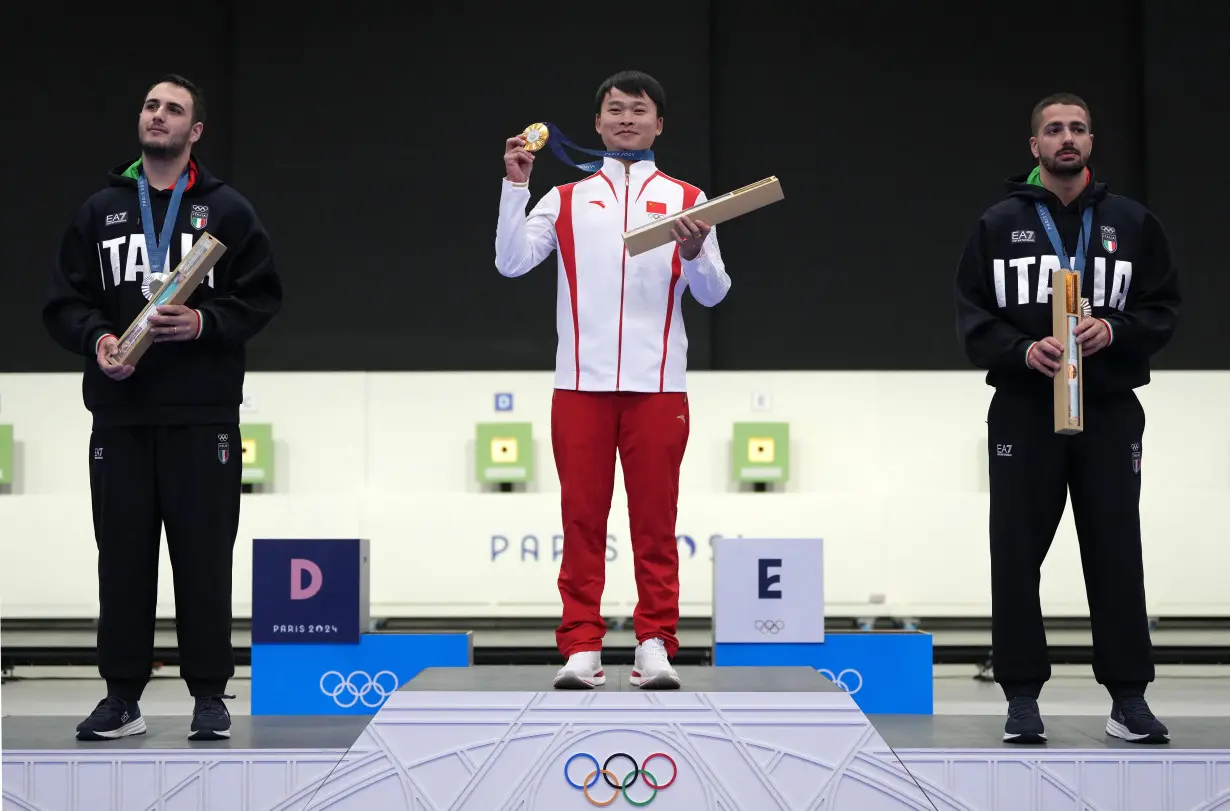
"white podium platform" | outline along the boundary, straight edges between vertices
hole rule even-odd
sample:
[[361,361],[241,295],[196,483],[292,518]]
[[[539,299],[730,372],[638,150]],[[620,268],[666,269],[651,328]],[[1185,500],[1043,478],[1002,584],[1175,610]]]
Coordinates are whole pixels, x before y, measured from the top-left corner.
[[852,699],[810,668],[680,668],[686,689],[647,693],[627,685],[628,667],[609,667],[606,687],[591,691],[553,691],[551,667],[430,668],[393,695],[374,717],[235,717],[235,734],[230,742],[192,743],[186,740],[187,718],[149,718],[150,734],[113,742],[81,743],[72,740],[73,717],[3,718],[3,811],[498,811],[564,811],[594,806],[712,811],[847,811],[1053,811],[1211,811],[1230,808],[1230,720],[1167,718],[1180,745],[1140,747],[1105,738],[1099,731],[1104,718],[1048,719],[1049,746],[1019,748],[999,743],[1003,720],[995,716],[864,716]]
[[554,811],[591,806],[652,804],[653,808],[726,811],[845,807],[867,811],[927,808],[925,796],[851,698],[810,668],[686,668],[681,670],[686,690],[645,692],[628,684],[629,668],[607,668],[607,685],[597,691],[546,691],[555,668],[481,668],[429,671],[389,699],[349,752],[350,763],[330,777],[318,795],[327,809],[454,809],[458,811]]

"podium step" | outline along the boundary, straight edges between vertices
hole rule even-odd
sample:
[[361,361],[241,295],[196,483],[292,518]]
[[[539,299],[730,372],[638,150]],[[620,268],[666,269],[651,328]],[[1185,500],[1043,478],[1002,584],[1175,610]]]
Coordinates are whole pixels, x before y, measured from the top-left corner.
[[864,811],[929,808],[926,796],[850,696],[810,667],[680,667],[681,690],[645,691],[628,684],[629,667],[609,668],[606,686],[592,690],[553,690],[550,684],[556,668],[428,668],[388,699],[318,794],[328,808],[446,808],[458,811],[553,811],[626,801],[634,806],[652,803],[655,808],[724,811],[847,807]]
[[1177,742],[1169,746],[1134,746],[1103,735],[1104,717],[1047,716],[1050,745],[1018,748],[1000,743],[1003,718],[990,716],[867,716],[831,682],[806,668],[681,668],[682,690],[642,691],[627,684],[628,667],[610,667],[608,685],[593,691],[556,691],[549,688],[555,667],[430,668],[395,693],[373,717],[236,716],[230,741],[194,743],[187,740],[188,716],[148,716],[146,736],[90,744],[72,740],[76,716],[3,717],[3,810],[126,811],[133,809],[304,811],[466,811],[564,811],[599,806],[707,811],[798,809],[888,811],[1113,808],[1125,811],[1214,807],[1230,793],[1230,718],[1165,718]]

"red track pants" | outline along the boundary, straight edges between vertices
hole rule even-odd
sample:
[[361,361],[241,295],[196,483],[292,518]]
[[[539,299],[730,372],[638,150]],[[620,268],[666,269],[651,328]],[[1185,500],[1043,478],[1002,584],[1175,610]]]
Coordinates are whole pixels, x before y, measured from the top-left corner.
[[637,643],[656,637],[662,639],[670,657],[678,650],[677,630],[679,614],[679,558],[675,534],[680,470],[691,426],[686,393],[627,393],[585,392],[556,389],[553,395],[551,421],[553,451],[560,482],[564,541],[558,585],[563,604],[562,620],[556,632],[558,648],[565,657],[575,652],[601,650],[606,627],[600,609],[605,580],[607,524],[613,496],[615,459],[618,451],[627,493],[632,552],[638,600],[633,619]]

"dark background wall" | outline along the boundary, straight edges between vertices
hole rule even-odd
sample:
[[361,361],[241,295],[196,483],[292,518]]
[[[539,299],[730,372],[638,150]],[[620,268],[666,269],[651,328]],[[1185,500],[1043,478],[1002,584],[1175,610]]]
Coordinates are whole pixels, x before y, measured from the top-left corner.
[[[1218,39],[1214,5],[1138,0],[1025,4],[876,2],[842,5],[722,0],[659,3],[617,18],[585,5],[385,4],[353,2],[270,4],[227,2],[151,6],[130,20],[106,5],[83,5],[69,17],[46,5],[9,13],[16,69],[5,74],[5,264],[0,275],[0,371],[48,371],[80,368],[43,333],[38,312],[56,244],[75,207],[105,182],[107,168],[135,157],[135,122],[145,88],[167,70],[184,73],[206,88],[210,114],[198,157],[252,200],[276,242],[286,293],[285,311],[250,348],[252,370],[494,370],[550,368],[554,358],[554,256],[521,280],[503,279],[493,268],[493,243],[504,139],[534,120],[552,120],[579,142],[600,148],[592,127],[594,90],[604,77],[627,66],[648,70],[667,86],[666,129],[655,148],[664,169],[715,194],[776,173],[788,199],[721,228],[722,247],[734,285],[729,299],[710,312],[685,297],[692,369],[968,369],[956,341],[951,307],[951,277],[964,240],[981,211],[1000,198],[1003,177],[1030,168],[1028,118],[1036,99],[1060,89],[1081,93],[1092,106],[1096,140],[1092,164],[1114,190],[1141,199],[1161,217],[1174,243],[1185,294],[1184,321],[1157,368],[1230,369],[1230,337],[1215,315],[1230,296],[1230,279],[1219,251],[1230,175],[1230,156],[1219,140],[1222,90],[1214,77],[1230,74],[1230,54]],[[534,166],[533,196],[580,175],[548,156]]]

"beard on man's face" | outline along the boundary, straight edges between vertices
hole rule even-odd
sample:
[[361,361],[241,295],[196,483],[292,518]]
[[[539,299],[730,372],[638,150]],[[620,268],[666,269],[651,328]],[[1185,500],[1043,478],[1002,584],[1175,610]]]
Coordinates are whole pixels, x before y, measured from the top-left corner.
[[1067,176],[1076,175],[1084,171],[1086,165],[1086,161],[1079,151],[1073,148],[1062,148],[1053,156],[1042,158],[1042,164],[1050,173],[1061,176]]
[[146,137],[140,138],[142,151],[154,158],[172,158],[181,156],[187,145],[187,138],[156,141]]

